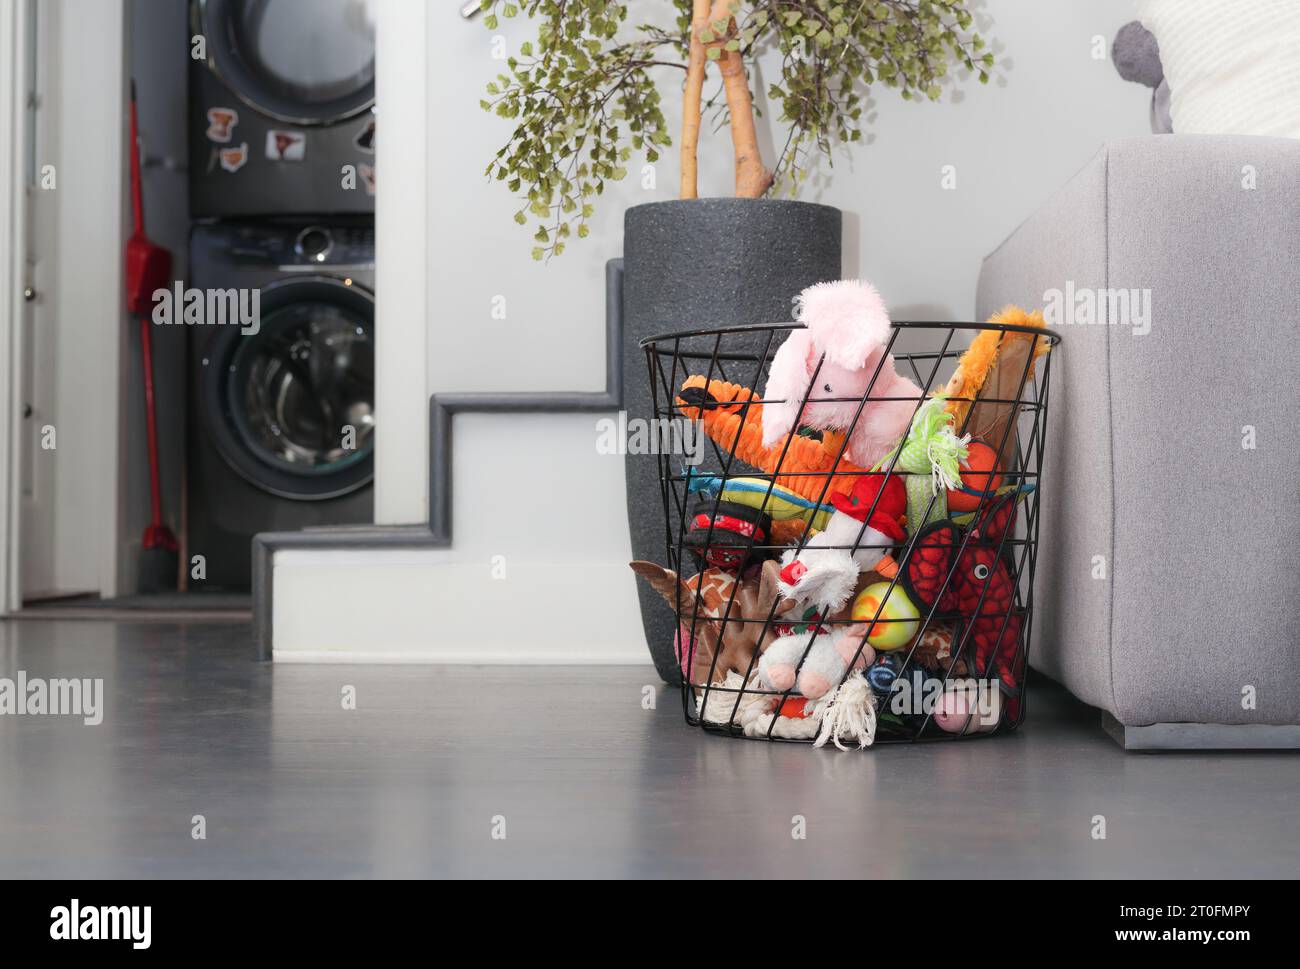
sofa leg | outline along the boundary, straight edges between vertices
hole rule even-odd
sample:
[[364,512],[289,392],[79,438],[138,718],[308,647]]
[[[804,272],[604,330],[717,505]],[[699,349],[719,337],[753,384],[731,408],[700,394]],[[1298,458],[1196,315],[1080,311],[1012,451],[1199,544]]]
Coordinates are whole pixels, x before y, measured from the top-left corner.
[[1101,711],[1102,724],[1107,733],[1126,751],[1147,752],[1252,750],[1300,750],[1300,725],[1168,723],[1129,726],[1119,723],[1109,712]]

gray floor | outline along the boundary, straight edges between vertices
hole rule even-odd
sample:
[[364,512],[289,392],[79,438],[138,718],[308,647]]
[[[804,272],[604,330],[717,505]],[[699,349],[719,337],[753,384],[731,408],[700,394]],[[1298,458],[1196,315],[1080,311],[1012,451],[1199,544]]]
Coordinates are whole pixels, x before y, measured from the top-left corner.
[[[0,624],[0,677],[104,677],[106,718],[96,727],[68,717],[0,716],[0,877],[496,876],[989,877],[1010,876],[1227,877],[1300,875],[1296,802],[1300,787],[1300,757],[1274,753],[1126,755],[1104,734],[1096,715],[1049,684],[1036,690],[1027,727],[1013,737],[844,753],[707,736],[683,724],[677,694],[659,687],[657,710],[642,709],[642,688],[655,680],[647,668],[457,668],[257,665],[242,626],[18,619]],[[206,840],[191,838],[193,816],[206,818]],[[793,816],[806,818],[806,839],[791,838]],[[342,709],[345,686],[356,687],[357,709]],[[1093,838],[1097,815],[1105,817],[1106,839]],[[505,839],[491,837],[497,818],[504,819]]]

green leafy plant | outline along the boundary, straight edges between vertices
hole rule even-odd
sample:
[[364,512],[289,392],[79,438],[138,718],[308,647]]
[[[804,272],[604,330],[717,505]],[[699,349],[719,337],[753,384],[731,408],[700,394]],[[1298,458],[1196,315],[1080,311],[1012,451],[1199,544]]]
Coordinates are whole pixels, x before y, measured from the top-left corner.
[[[534,227],[534,259],[561,254],[571,236],[586,237],[593,206],[608,182],[623,179],[634,151],[654,163],[672,143],[653,72],[662,67],[684,72],[680,162],[680,198],[697,198],[697,154],[702,116],[709,111],[730,127],[735,158],[735,194],[742,198],[798,190],[816,157],[830,158],[837,145],[860,141],[867,94],[874,84],[896,89],[903,98],[937,100],[960,67],[986,84],[995,61],[982,36],[972,30],[971,0],[671,0],[672,24],[629,26],[627,0],[481,0],[488,30],[521,13],[537,23],[537,39],[524,43],[488,87],[480,106],[516,123],[510,137],[489,163],[486,171],[524,201],[514,221]],[[746,61],[766,51],[779,52],[780,76],[766,92],[790,133],[772,170],[764,166],[757,141]],[[717,68],[721,90],[706,100],[704,91],[710,64]]]

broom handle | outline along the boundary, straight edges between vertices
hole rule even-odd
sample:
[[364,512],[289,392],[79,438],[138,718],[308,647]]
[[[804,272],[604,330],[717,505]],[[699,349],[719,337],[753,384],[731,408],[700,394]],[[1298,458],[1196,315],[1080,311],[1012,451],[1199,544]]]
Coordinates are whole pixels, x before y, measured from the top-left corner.
[[162,516],[154,389],[150,321],[145,315],[140,316],[140,330],[145,397],[147,433],[147,446],[150,468],[151,502],[152,525],[159,526],[163,525]]
[[[160,475],[157,446],[157,436],[150,323],[143,314],[140,318],[140,331],[147,432],[147,446],[150,469],[150,489],[152,526],[162,526],[162,520]],[[138,136],[138,125],[135,80],[131,84],[130,111],[130,152],[132,203],[136,235],[143,233],[143,212],[142,191]]]
[[134,221],[134,229],[137,234],[142,234],[144,229],[140,160],[138,142],[138,128],[135,81],[131,82],[130,117],[130,134],[131,138],[130,153],[132,202]]

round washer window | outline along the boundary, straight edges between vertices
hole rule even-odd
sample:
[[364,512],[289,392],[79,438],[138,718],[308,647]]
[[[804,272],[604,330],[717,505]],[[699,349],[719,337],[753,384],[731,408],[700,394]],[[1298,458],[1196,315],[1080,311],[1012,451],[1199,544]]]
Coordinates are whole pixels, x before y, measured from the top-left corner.
[[373,475],[374,415],[374,350],[372,302],[355,287],[324,278],[283,283],[263,290],[259,332],[245,336],[235,327],[224,328],[210,348],[204,394],[209,430],[226,460],[246,479],[267,491],[287,497],[313,499],[333,497],[362,487]]
[[203,31],[208,40],[210,65],[246,103],[275,119],[304,124],[327,124],[355,115],[373,104],[375,57],[375,0],[202,0]]

